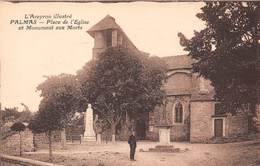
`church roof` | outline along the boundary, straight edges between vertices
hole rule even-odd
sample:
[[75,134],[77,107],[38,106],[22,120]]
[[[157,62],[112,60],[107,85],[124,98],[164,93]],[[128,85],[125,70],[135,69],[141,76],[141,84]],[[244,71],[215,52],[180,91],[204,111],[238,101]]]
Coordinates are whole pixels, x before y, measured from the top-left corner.
[[192,68],[192,64],[196,61],[194,60],[189,56],[187,55],[178,55],[176,56],[172,56],[162,57],[163,61],[164,60],[167,65],[169,70],[178,69],[188,68]]
[[93,26],[87,31],[92,37],[95,34],[92,32],[96,31],[99,31],[109,29],[117,29],[121,30],[120,26],[117,24],[116,24],[115,20],[112,16],[108,15],[107,16],[103,18],[103,19]]

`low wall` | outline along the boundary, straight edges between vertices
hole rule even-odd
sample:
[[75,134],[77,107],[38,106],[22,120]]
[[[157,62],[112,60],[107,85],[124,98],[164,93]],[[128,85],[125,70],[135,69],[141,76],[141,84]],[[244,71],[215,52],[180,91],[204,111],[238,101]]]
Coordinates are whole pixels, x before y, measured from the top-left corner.
[[[5,139],[3,145],[2,144],[3,152],[4,152],[15,155],[15,154],[18,155],[20,150],[19,151],[20,143],[20,137],[18,133],[16,133],[10,136]],[[34,150],[33,143],[33,136],[32,132],[28,129],[24,130],[26,131],[21,132],[22,144],[22,152],[29,152]]]
[[[35,148],[48,148],[49,144],[48,146],[49,141],[48,136],[47,137],[46,133],[41,133],[39,134],[34,134],[34,142]],[[53,132],[52,136],[52,140],[53,146],[55,146],[57,148],[61,146],[60,144],[61,140],[61,133],[60,131],[57,131]]]
[[59,165],[51,163],[44,162],[30,159],[24,158],[13,156],[6,155],[2,154],[0,154],[0,165],[3,166],[22,166],[20,165],[25,166],[62,166],[64,165]]
[[228,116],[227,119],[227,124],[226,128],[227,132],[227,138],[232,138],[230,139],[237,138],[238,138],[245,135],[248,135],[248,116],[246,115],[241,114],[233,116]]

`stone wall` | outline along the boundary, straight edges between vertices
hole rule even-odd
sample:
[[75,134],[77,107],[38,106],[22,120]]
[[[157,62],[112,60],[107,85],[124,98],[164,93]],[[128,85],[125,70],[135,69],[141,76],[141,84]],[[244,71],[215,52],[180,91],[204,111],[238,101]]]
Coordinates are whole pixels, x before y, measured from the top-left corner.
[[[48,148],[48,145],[49,143],[47,135],[45,133],[41,133],[39,134],[34,134],[34,142],[35,148]],[[53,131],[52,140],[53,146],[55,146],[57,148],[61,146],[61,131],[55,131],[54,133]]]
[[[10,153],[15,155],[19,155],[20,139],[20,137],[18,133],[17,133],[10,136],[4,140],[4,144],[2,145],[3,149],[3,152]],[[21,132],[22,144],[22,152],[29,152],[34,150],[33,143],[33,136],[32,132],[28,129],[24,130],[26,131]]]
[[198,76],[198,74],[193,74],[192,77],[192,83],[191,100],[199,101],[197,100],[204,101],[213,100],[214,98],[215,93],[214,88],[211,84],[212,83],[208,80]]
[[[190,96],[188,95],[177,95],[175,96],[170,96],[167,98],[166,111],[166,119],[167,123],[172,125],[171,130],[170,137],[172,141],[187,141],[189,140],[190,126],[190,110],[189,106]],[[149,131],[149,135],[148,138],[154,140],[158,139],[159,133],[159,131],[156,126],[160,124],[162,121],[163,108],[161,107],[157,107],[154,111],[149,114],[149,124],[150,128],[153,128],[153,131]],[[174,122],[175,116],[175,104],[179,102],[182,104],[183,108],[183,119],[182,123],[176,123]]]
[[[173,125],[171,129],[171,140],[176,141],[187,141],[189,140],[190,116],[190,107],[189,109],[190,101],[190,96],[188,95],[182,95],[180,96],[174,96],[168,97],[168,103],[166,107],[167,113],[168,111],[168,116],[170,119],[170,124],[172,124]],[[175,120],[175,107],[176,103],[181,103],[183,108],[183,119],[182,123],[176,123]]]
[[214,102],[208,101],[207,103],[206,101],[202,102],[198,101],[196,102],[192,101],[190,107],[191,107],[190,124],[190,142],[208,142],[213,136],[213,130],[212,125],[213,127],[212,121],[212,117],[214,114]]
[[93,59],[95,59],[104,51],[106,47],[106,42],[105,44],[106,39],[105,38],[104,31],[97,31],[99,32],[95,32],[94,37],[95,38],[94,43],[94,47],[92,51],[93,51]]
[[226,125],[226,133],[227,133],[226,137],[229,138],[234,138],[242,136],[248,134],[248,117],[246,115],[240,114],[242,115],[230,116],[232,115],[227,116]]
[[170,137],[171,141],[188,141],[189,139],[189,126],[184,124],[180,125],[173,125],[171,128],[170,133]]
[[175,73],[170,76],[169,77],[166,82],[165,87],[166,91],[176,91],[174,92],[181,91],[189,91],[191,89],[192,85],[191,79],[191,75],[186,73],[182,73],[176,72],[178,73]]
[[152,125],[149,127],[149,131],[147,133],[147,139],[151,140],[152,141],[159,141],[159,128]]
[[96,31],[95,30],[94,37],[94,42],[93,55],[93,59],[95,59],[110,46],[107,46],[107,37],[106,33],[111,32],[112,37],[111,42],[111,47],[120,47],[125,48],[132,52],[136,53],[140,53],[136,47],[134,45],[123,32],[118,29],[114,30],[106,29],[108,30]]
[[63,166],[61,165],[56,164],[52,163],[49,163],[36,160],[25,158],[15,156],[11,156],[3,154],[0,154],[0,165],[3,166]]

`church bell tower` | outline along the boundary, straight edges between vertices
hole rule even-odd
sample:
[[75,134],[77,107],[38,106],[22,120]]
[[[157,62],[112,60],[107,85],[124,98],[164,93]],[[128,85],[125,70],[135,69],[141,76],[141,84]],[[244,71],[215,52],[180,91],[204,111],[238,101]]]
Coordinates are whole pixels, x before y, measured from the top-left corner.
[[118,24],[116,23],[114,18],[108,15],[92,27],[87,31],[89,35],[90,35],[94,38],[94,42],[93,53],[92,57],[94,60],[97,59],[100,54],[108,48],[111,47],[119,47],[126,48],[131,51],[139,51],[129,39]]

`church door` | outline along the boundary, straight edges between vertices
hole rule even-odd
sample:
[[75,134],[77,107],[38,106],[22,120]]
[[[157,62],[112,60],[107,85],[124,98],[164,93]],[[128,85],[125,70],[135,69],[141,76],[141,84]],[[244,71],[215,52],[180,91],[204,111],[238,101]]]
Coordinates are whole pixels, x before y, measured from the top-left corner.
[[144,140],[146,137],[146,125],[144,120],[138,120],[136,124],[136,135],[139,140]]
[[223,137],[223,119],[215,119],[214,122],[214,136],[217,137]]

